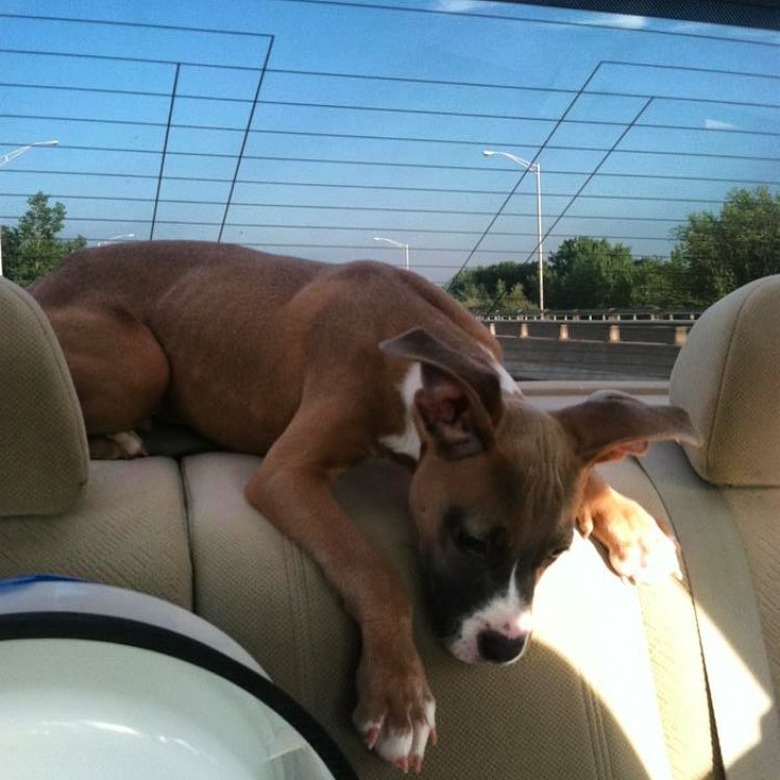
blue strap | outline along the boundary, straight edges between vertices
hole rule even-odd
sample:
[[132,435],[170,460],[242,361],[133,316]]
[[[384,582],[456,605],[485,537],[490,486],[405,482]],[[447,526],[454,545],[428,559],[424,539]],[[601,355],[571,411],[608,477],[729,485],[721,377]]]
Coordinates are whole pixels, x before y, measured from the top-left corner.
[[82,583],[87,581],[81,578],[64,575],[46,574],[33,574],[31,575],[24,575],[0,580],[0,590],[9,589],[28,584],[39,582],[78,582]]

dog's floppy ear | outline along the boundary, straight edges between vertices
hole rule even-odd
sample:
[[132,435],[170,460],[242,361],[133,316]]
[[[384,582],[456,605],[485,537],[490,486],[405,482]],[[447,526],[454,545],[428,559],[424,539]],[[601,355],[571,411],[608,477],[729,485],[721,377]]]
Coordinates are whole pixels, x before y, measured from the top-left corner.
[[460,459],[476,455],[490,447],[494,439],[494,428],[501,416],[502,408],[500,380],[487,362],[483,363],[446,345],[422,329],[417,328],[379,344],[387,355],[420,362],[421,366],[422,387],[416,394],[414,400],[414,416],[421,435],[428,438],[445,458]]
[[687,441],[697,445],[701,443],[700,438],[687,413],[679,407],[668,405],[650,406],[624,393],[616,391],[601,391],[592,395],[585,402],[554,412],[553,416],[560,422],[571,438],[576,453],[587,464],[618,460],[627,455],[641,455],[646,451],[651,441],[674,439]]

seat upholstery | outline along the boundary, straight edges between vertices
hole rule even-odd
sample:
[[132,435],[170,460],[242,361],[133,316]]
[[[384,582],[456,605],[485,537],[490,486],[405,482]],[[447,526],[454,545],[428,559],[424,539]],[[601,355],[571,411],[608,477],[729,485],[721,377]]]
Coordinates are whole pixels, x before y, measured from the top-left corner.
[[[777,378],[780,372],[780,274],[756,280],[733,292],[707,310],[692,329],[671,376],[670,399],[688,410],[704,437],[706,445],[700,449],[686,447],[686,453],[692,466],[703,479],[720,487],[720,496],[737,530],[746,552],[757,600],[774,687],[776,702],[780,693],[780,391]],[[691,495],[694,508],[696,494],[694,485]]]
[[780,274],[759,279],[738,289],[709,308],[691,330],[671,374],[670,399],[688,411],[704,439],[705,445],[699,448],[685,445],[689,460],[699,475],[714,484],[740,486],[780,486],[780,426],[778,376],[780,366]]
[[[759,612],[754,572],[750,568],[728,497],[736,494],[744,495],[745,488],[724,489],[706,483],[697,476],[679,447],[665,443],[654,448],[640,463],[658,488],[681,543],[684,565],[695,606],[700,644],[706,665],[707,682],[720,753],[729,778],[774,778],[780,762],[780,724],[769,658],[771,651]],[[776,488],[761,492],[777,493]]]
[[83,422],[72,381],[56,338],[46,317],[29,295],[7,279],[0,277],[0,486],[0,515],[52,514],[70,509],[79,500],[87,480],[88,454]]
[[780,489],[744,488],[724,491],[724,500],[729,508],[747,554],[764,632],[774,687],[776,701],[780,703]]
[[137,590],[165,599],[185,608],[192,607],[192,579],[183,495],[178,467],[173,460],[155,457],[136,461],[94,461],[90,463],[89,478],[81,501],[73,509],[53,515],[15,516],[0,517],[0,578],[43,573],[64,574],[102,583]]
[[[648,650],[651,658],[660,715],[663,724],[664,736],[674,778],[700,779],[719,776],[720,769],[710,715],[707,686],[692,599],[690,578],[686,577],[682,582],[671,578],[663,582],[641,585],[636,589],[641,602]],[[647,477],[641,465],[645,460],[628,459],[624,462],[607,464],[600,469],[603,475],[615,489],[635,499],[655,517],[666,517],[674,521],[656,487]],[[662,445],[655,444],[648,456]]]

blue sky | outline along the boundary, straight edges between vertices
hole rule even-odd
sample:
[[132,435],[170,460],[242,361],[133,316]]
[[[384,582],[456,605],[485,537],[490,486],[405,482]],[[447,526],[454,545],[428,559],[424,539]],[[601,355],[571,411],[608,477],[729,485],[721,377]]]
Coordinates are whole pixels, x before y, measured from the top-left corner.
[[[499,214],[523,170],[506,159],[482,157],[483,148],[501,149],[541,163],[546,252],[570,235],[597,235],[630,245],[637,256],[669,253],[673,228],[694,210],[714,209],[735,186],[780,186],[780,37],[777,33],[467,0],[307,2],[298,0],[119,2],[0,0],[0,155],[28,142],[58,138],[57,149],[35,149],[0,168],[0,221],[10,225],[24,212],[26,196],[41,189],[68,206],[67,234],[84,234],[93,244],[116,236],[218,239],[333,261],[367,256],[398,264],[401,250],[372,240],[379,234],[410,245],[412,266],[439,283],[462,267],[536,258],[536,200],[533,176],[527,175]],[[267,62],[259,103],[252,107],[262,67]],[[178,80],[171,110],[177,62]]]

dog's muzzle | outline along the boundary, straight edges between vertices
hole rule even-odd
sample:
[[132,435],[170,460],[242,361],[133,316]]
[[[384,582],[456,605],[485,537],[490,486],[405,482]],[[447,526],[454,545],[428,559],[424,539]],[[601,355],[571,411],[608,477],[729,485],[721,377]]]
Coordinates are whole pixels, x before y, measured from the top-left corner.
[[524,652],[530,637],[530,633],[510,637],[498,631],[488,629],[481,632],[477,637],[477,647],[480,657],[485,661],[502,664],[512,663],[520,658]]

